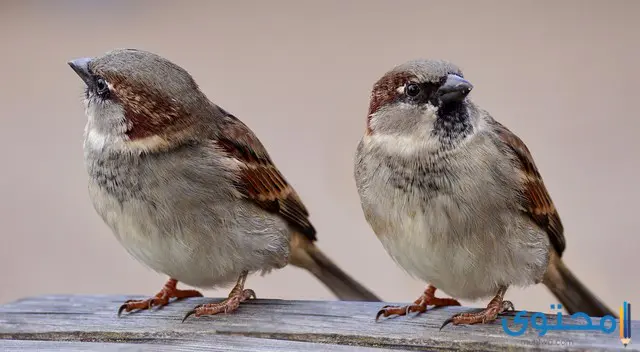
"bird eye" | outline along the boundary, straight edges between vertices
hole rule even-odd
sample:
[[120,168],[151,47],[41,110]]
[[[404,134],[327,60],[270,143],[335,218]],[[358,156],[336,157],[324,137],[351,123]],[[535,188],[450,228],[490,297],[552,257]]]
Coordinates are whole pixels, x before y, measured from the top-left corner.
[[421,91],[421,89],[419,85],[414,83],[410,83],[406,85],[405,90],[405,94],[410,97],[416,97]]
[[101,96],[103,96],[107,94],[109,90],[109,88],[105,80],[101,78],[98,78],[96,81],[96,93]]

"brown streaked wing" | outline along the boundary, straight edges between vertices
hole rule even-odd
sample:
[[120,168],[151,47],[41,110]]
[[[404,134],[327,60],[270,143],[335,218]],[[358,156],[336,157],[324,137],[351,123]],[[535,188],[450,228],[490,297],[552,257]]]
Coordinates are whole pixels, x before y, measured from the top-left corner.
[[560,256],[565,249],[566,245],[563,231],[563,227],[557,211],[544,184],[541,176],[534,162],[530,152],[522,140],[497,121],[493,120],[496,132],[501,141],[515,154],[520,168],[525,175],[523,208],[528,216],[539,226],[547,232],[551,243]]
[[281,215],[286,221],[312,241],[316,241],[316,230],[308,219],[309,214],[296,192],[287,182],[283,176],[275,166],[263,145],[248,127],[234,116],[223,111],[226,115],[218,143],[230,156],[242,162],[241,174],[236,186],[242,195],[267,211]]

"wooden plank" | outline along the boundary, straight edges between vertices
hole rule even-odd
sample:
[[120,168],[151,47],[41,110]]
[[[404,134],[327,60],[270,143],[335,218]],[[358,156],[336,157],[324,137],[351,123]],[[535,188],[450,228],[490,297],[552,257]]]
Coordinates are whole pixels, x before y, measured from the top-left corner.
[[362,352],[376,352],[382,349],[374,348],[315,343],[255,338],[239,336],[214,336],[209,338],[191,339],[178,338],[160,339],[152,342],[142,339],[140,343],[126,342],[128,343],[102,342],[60,341],[23,340],[0,340],[0,351],[8,352],[13,351],[36,351],[40,352],[49,351],[110,351],[143,351],[156,352],[188,351],[197,352],[201,351],[214,352],[263,352],[267,351],[290,352],[308,351],[313,352],[345,352],[349,351]]
[[[388,319],[375,322],[374,317],[381,303],[359,302],[339,302],[256,300],[243,303],[238,311],[232,314],[188,319],[184,324],[180,322],[184,314],[197,304],[215,301],[207,298],[195,298],[173,303],[162,309],[129,314],[117,319],[116,310],[124,300],[137,297],[109,296],[45,296],[24,299],[0,307],[0,340],[18,340],[4,343],[17,345],[23,343],[27,349],[41,342],[30,345],[19,340],[60,341],[75,342],[105,342],[114,344],[115,349],[131,344],[172,346],[178,341],[186,350],[218,346],[224,338],[237,341],[244,350],[265,346],[266,350],[288,351],[285,346],[293,342],[304,343],[326,350],[345,347],[349,350],[355,350],[351,346],[413,350],[457,350],[490,351],[538,349],[576,351],[617,351],[623,348],[617,333],[607,334],[597,331],[550,331],[541,338],[532,328],[520,337],[509,337],[503,330],[500,321],[492,324],[468,326],[448,326],[439,332],[441,323],[451,315],[470,308],[450,307],[431,310],[421,315]],[[632,336],[640,338],[640,322],[632,321]],[[623,350],[640,351],[633,342]],[[567,317],[563,317],[565,324],[581,324]],[[549,325],[556,323],[555,316],[548,315]],[[286,344],[281,346],[269,345],[277,342]],[[299,345],[304,350],[315,348]],[[599,319],[593,318],[594,324],[599,324]]]

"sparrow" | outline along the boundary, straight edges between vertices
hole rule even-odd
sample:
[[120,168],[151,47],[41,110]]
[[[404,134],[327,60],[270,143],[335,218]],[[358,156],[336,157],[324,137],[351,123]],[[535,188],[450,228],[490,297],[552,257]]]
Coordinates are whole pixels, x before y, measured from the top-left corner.
[[266,273],[290,264],[307,270],[323,283],[340,299],[376,301],[380,299],[334,264],[316,245],[316,231],[309,219],[309,213],[296,192],[276,167],[264,146],[250,129],[236,117],[210,101],[187,71],[157,54],[135,49],[117,49],[98,57],[74,59],[68,63],[86,85],[84,102],[87,119],[84,135],[84,160],[89,177],[88,188],[93,206],[121,244],[133,257],[148,267],[170,277],[160,292],[148,299],[126,301],[117,313],[167,305],[173,299],[202,296],[199,291],[177,289],[178,281],[197,288],[211,288],[235,284],[227,298],[221,302],[197,306],[186,315],[202,316],[234,311],[240,303],[255,296],[255,291],[245,288],[246,275],[257,272]]
[[[426,290],[414,303],[403,307],[385,305],[375,318],[426,311],[428,306],[448,306],[459,305],[458,299],[474,300],[493,297],[484,310],[455,314],[442,325],[486,323],[495,320],[499,314],[514,308],[511,302],[503,300],[508,287],[544,283],[571,314],[580,311],[592,316],[615,315],[589,291],[567,267],[561,258],[566,246],[562,223],[529,150],[522,140],[467,97],[473,87],[456,65],[444,60],[421,60],[408,61],[390,70],[374,84],[371,95],[365,133],[357,147],[354,163],[354,175],[365,218],[388,253],[409,274],[428,283]],[[435,297],[437,288],[457,299]]]

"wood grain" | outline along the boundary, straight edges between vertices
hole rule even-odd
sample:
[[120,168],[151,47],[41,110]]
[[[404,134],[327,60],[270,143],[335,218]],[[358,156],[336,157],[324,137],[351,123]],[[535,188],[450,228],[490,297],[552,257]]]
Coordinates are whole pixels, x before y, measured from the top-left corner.
[[[617,331],[611,334],[593,331],[550,331],[542,338],[531,328],[522,336],[512,337],[504,333],[500,321],[486,325],[464,326],[448,326],[439,332],[441,323],[452,314],[470,309],[463,307],[451,307],[430,310],[422,315],[388,319],[375,322],[374,317],[381,304],[368,302],[256,300],[244,303],[232,314],[188,319],[184,324],[180,322],[184,314],[197,304],[216,301],[210,298],[194,298],[173,303],[163,309],[116,316],[117,309],[124,300],[140,296],[42,296],[21,300],[0,306],[0,351],[41,351],[45,350],[100,351],[140,350],[146,351],[374,351],[382,348],[394,350],[452,350],[475,351],[534,350],[592,351],[639,351],[634,341],[624,349],[620,342]],[[640,341],[640,321],[632,321],[632,336]],[[563,317],[565,324],[581,324],[568,317]],[[555,316],[548,315],[549,324],[555,324]],[[599,318],[593,318],[594,325],[599,323]]]

